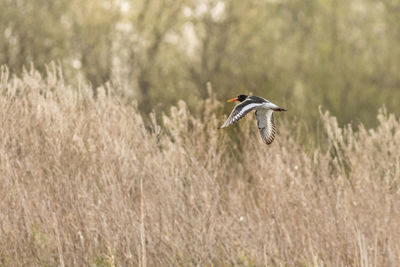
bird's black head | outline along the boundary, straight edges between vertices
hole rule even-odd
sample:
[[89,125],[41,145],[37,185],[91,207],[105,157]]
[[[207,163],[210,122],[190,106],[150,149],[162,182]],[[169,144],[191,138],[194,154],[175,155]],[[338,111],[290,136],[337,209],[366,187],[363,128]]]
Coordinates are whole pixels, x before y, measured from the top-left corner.
[[242,102],[249,96],[245,95],[239,95],[238,97],[228,100],[228,102],[238,101]]
[[239,95],[238,97],[238,101],[242,102],[249,96],[245,95]]

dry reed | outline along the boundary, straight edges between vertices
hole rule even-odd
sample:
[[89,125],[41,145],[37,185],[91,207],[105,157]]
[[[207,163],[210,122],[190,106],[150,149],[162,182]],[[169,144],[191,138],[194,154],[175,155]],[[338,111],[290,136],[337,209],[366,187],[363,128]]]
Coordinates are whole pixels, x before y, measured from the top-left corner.
[[4,67],[1,72],[0,91],[0,266],[43,265],[80,266],[185,266],[400,266],[400,203],[399,188],[400,166],[400,121],[383,111],[378,115],[379,125],[376,129],[339,127],[334,117],[321,111],[321,121],[324,126],[324,148],[306,149],[294,134],[289,123],[280,123],[276,141],[270,146],[265,146],[258,135],[253,118],[247,118],[233,129],[240,132],[240,143],[228,137],[227,131],[216,129],[224,119],[213,115],[220,105],[213,95],[202,104],[202,118],[193,117],[183,101],[171,109],[170,115],[162,115],[162,127],[156,121],[153,113],[146,122],[133,104],[124,103],[121,98],[100,90],[95,100],[89,87],[73,88],[65,85],[59,72],[51,69],[45,79],[34,71],[26,72],[20,77],[12,77]]

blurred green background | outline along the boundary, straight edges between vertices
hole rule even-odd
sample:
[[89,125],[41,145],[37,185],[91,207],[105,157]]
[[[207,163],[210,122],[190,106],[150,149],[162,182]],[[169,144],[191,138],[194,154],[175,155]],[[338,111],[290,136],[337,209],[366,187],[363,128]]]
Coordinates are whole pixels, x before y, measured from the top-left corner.
[[362,122],[369,127],[376,125],[376,111],[385,104],[389,112],[400,113],[400,0],[245,0],[18,0],[0,0],[0,65],[6,64],[15,74],[21,72],[24,66],[29,66],[32,62],[38,70],[45,72],[47,64],[54,61],[61,65],[67,82],[73,84],[83,81],[90,82],[95,88],[108,82],[123,89],[125,95],[138,101],[140,109],[145,113],[155,110],[165,110],[180,99],[186,100],[192,109],[196,111],[196,101],[207,96],[206,82],[210,81],[218,99],[225,100],[241,93],[252,93],[266,98],[288,109],[286,117],[291,119],[302,118],[311,123],[319,116],[318,108],[319,104],[337,117],[340,123]]

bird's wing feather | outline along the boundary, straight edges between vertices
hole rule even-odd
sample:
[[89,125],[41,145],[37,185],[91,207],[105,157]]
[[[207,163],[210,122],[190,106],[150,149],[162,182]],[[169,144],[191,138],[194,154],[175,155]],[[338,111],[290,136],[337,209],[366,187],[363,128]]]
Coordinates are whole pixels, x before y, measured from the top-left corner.
[[241,103],[235,106],[235,107],[228,118],[225,122],[221,127],[222,128],[226,127],[236,122],[241,119],[248,113],[258,107],[263,105],[263,103],[256,103],[250,100],[246,100]]
[[261,136],[264,142],[268,145],[270,145],[274,140],[275,135],[276,131],[275,122],[274,124],[273,110],[257,110],[255,114],[257,121],[258,126],[260,133]]

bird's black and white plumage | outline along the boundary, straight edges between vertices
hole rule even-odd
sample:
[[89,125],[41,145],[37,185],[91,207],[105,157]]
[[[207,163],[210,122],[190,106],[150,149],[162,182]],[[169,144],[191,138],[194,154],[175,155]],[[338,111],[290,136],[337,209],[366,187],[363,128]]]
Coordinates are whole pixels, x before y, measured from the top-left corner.
[[276,111],[286,111],[286,109],[281,108],[278,106],[263,98],[255,96],[239,95],[238,97],[227,101],[229,102],[238,101],[242,103],[237,104],[226,121],[221,127],[222,128],[226,127],[236,122],[244,117],[248,113],[253,110],[255,110],[255,114],[260,134],[263,140],[267,145],[271,144],[274,140],[276,129],[274,121],[273,112]]

